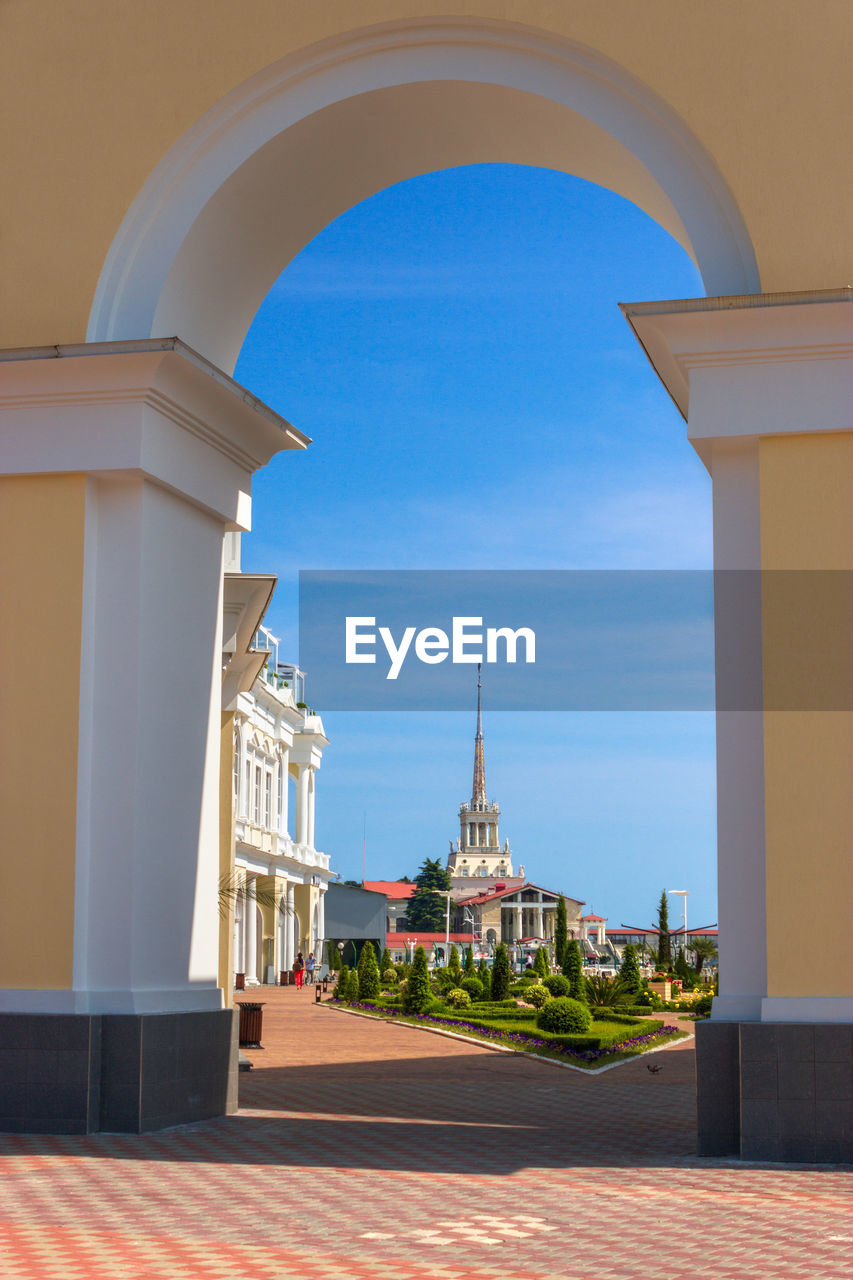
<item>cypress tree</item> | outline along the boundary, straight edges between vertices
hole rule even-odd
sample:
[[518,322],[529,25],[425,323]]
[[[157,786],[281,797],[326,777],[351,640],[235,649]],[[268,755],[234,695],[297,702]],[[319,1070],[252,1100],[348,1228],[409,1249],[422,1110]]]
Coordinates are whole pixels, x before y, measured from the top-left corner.
[[336,988],[336,994],[339,999],[347,999],[347,989],[350,969],[346,964],[343,964],[340,971]]
[[494,1001],[506,1000],[508,996],[511,977],[511,969],[507,949],[501,942],[497,947],[491,977],[491,993],[490,998]]
[[387,946],[383,950],[379,966],[381,974],[386,972],[386,971],[394,968],[394,967],[390,952]]
[[475,977],[477,972],[473,956],[473,949],[470,943],[466,950],[465,956],[464,973],[465,977]]
[[641,975],[635,946],[628,944],[624,948],[619,971],[619,976],[626,990],[635,995],[641,989]]
[[572,938],[567,944],[563,966],[563,973],[568,978],[570,986],[570,998],[578,1000],[585,1001],[586,996],[584,980],[582,969],[582,958],[578,942]]
[[407,986],[404,998],[404,1008],[407,1013],[421,1013],[432,998],[426,952],[421,944],[416,949],[407,982]]
[[668,920],[668,902],[665,889],[661,894],[658,910],[658,928],[659,932],[658,945],[658,957],[657,961],[659,970],[663,972],[669,972],[672,962],[671,945]]
[[565,960],[565,954],[568,941],[567,914],[565,898],[560,894],[557,902],[555,932],[554,936],[555,960],[557,968],[562,968]]
[[481,959],[477,971],[477,975],[483,986],[483,999],[489,999],[491,990],[491,974],[489,969],[484,960]]
[[540,946],[537,952],[534,963],[534,970],[543,978],[550,975],[550,967],[547,949],[543,946]]
[[454,986],[458,987],[459,981],[461,981],[462,971],[458,951],[455,945],[451,946],[448,966],[448,970],[454,980]]
[[349,975],[347,993],[347,1000],[350,1002],[358,1001],[360,997],[360,986],[358,972],[355,970],[351,970]]
[[360,999],[371,1000],[378,998],[380,991],[380,974],[374,949],[371,941],[366,941],[363,945],[358,964],[358,974]]

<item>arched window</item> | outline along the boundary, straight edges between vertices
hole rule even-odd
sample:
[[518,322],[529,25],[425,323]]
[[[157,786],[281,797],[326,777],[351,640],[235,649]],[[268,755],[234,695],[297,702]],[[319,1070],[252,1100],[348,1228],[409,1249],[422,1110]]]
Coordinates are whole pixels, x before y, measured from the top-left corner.
[[486,940],[489,945],[495,945],[496,941],[497,941],[496,932],[494,929],[488,929],[486,933]]

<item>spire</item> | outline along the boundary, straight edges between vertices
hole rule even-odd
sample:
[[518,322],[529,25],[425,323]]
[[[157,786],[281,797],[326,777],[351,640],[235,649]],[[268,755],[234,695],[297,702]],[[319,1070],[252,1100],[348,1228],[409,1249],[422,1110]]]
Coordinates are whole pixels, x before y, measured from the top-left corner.
[[477,716],[475,740],[474,765],[472,799],[472,808],[480,802],[485,803],[486,799],[484,758],[484,749],[482,725],[481,690],[482,686],[481,677],[481,665],[478,665],[477,700]]

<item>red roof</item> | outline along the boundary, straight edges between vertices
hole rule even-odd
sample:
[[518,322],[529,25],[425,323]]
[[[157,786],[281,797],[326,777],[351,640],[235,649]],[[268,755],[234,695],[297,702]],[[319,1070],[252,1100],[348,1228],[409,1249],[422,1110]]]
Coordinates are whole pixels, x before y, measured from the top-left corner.
[[[528,881],[501,889],[493,889],[471,897],[457,899],[457,905],[478,905],[525,890],[536,890],[557,897],[561,896],[555,891],[545,889]],[[525,906],[536,906],[536,903],[524,903]],[[581,902],[570,897],[568,901]]]
[[593,920],[598,921],[605,922],[607,918],[592,914],[581,917],[582,920]]
[[412,897],[417,889],[417,885],[404,882],[374,881],[364,881],[364,889],[380,893],[391,899],[407,899]]
[[[421,932],[409,931],[407,932],[395,932],[386,934],[386,946],[390,949],[406,949],[407,941],[415,941],[418,945],[430,946],[434,943],[444,944],[447,936],[444,932]],[[471,932],[466,933],[450,933],[449,938],[451,944],[470,944],[472,939]]]

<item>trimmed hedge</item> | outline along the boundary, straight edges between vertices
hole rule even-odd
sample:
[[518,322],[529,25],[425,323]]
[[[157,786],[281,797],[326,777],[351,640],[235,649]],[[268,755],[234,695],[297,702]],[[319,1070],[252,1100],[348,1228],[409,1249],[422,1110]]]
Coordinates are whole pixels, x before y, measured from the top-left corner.
[[542,984],[548,991],[552,997],[559,998],[564,998],[569,996],[570,986],[569,980],[562,974],[553,974],[543,979]]

